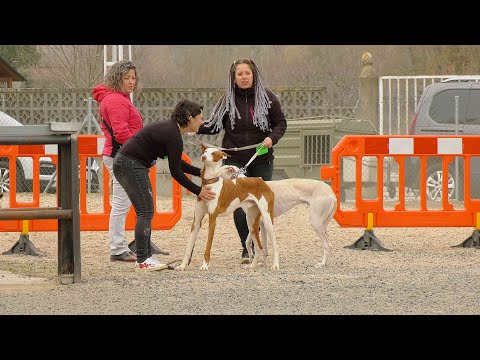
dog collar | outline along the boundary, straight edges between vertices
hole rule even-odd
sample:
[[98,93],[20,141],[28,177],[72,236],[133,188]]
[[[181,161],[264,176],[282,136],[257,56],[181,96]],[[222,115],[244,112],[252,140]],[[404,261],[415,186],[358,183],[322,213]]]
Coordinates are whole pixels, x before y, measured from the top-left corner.
[[202,177],[202,185],[212,184],[219,181],[220,177],[217,177],[209,179],[203,179]]

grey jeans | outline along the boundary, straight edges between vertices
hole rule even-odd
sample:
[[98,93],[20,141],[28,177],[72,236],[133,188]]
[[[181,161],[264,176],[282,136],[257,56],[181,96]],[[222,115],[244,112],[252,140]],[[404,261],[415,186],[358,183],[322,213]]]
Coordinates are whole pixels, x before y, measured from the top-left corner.
[[136,159],[124,155],[118,151],[113,162],[113,172],[118,181],[126,192],[136,212],[137,217],[135,229],[135,238],[137,253],[137,262],[139,263],[144,261],[152,255],[150,242],[151,234],[151,224],[154,213],[154,203],[151,183],[149,177],[149,169]]

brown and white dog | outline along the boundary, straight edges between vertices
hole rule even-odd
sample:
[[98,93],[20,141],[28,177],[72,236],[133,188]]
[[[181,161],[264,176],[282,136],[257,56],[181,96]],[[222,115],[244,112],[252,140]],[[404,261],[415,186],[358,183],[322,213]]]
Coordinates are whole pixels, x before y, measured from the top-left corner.
[[[210,184],[211,188],[217,195],[215,199],[206,201],[198,199],[195,207],[190,239],[182,263],[175,269],[185,270],[191,260],[193,250],[198,233],[201,227],[201,223],[205,215],[209,213],[209,227],[208,238],[204,256],[204,260],[200,270],[207,270],[210,259],[210,253],[217,217],[230,214],[236,209],[240,207],[245,211],[248,227],[250,231],[250,238],[254,236],[259,250],[263,248],[258,234],[260,216],[266,232],[272,243],[274,254],[272,269],[279,269],[279,256],[273,224],[274,194],[262,178],[243,178],[234,180],[224,179],[219,176],[222,160],[227,158],[228,154],[215,148],[205,148],[202,144],[203,153],[201,157],[203,164],[203,168],[201,172],[202,184]],[[258,261],[260,251],[257,251],[250,266],[255,267]],[[263,258],[266,260],[266,253]]]
[[[331,249],[327,233],[327,227],[330,221],[333,217],[337,208],[337,199],[333,191],[329,185],[319,180],[295,178],[270,181],[265,182],[271,188],[275,195],[274,210],[274,217],[277,217],[287,212],[298,204],[307,203],[310,208],[310,224],[322,241],[324,253],[322,261],[315,265],[316,268],[325,266]],[[220,171],[220,176],[227,180],[238,171],[238,167],[231,165],[224,165]],[[247,249],[252,260],[252,253],[251,249],[252,241],[250,234],[246,239]],[[262,228],[262,237],[263,249],[264,255],[268,253],[266,241]]]

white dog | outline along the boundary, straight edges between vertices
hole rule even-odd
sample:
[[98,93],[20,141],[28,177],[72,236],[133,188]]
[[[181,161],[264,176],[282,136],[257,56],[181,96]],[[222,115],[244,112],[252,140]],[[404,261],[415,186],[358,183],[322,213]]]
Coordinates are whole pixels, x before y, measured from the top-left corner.
[[[267,233],[272,242],[274,253],[274,258],[272,269],[279,269],[279,255],[273,225],[274,195],[272,191],[261,178],[246,178],[231,180],[219,177],[222,160],[227,158],[227,154],[215,148],[206,148],[202,146],[204,151],[201,158],[204,165],[201,172],[202,184],[211,184],[211,190],[216,193],[216,198],[208,201],[198,199],[195,208],[190,238],[182,263],[175,269],[184,270],[190,263],[195,242],[201,226],[201,222],[205,215],[209,213],[209,230],[207,243],[204,255],[204,260],[200,270],[208,270],[208,264],[210,260],[210,252],[213,239],[217,216],[222,216],[230,214],[236,209],[240,207],[246,212],[247,223],[250,231],[249,237],[254,236],[259,250],[263,248],[258,235],[260,216]],[[250,266],[253,267],[257,264],[260,251],[257,251]],[[266,260],[266,253],[263,258]]]
[[[272,181],[266,181],[267,185],[271,188],[274,193],[275,198],[274,203],[274,217],[280,216],[299,204],[304,203],[310,205],[310,224],[322,241],[324,253],[322,261],[315,265],[316,268],[325,266],[330,252],[331,246],[327,234],[327,227],[330,221],[333,217],[337,208],[337,199],[333,191],[330,186],[322,181],[318,180],[295,178]],[[238,167],[231,165],[223,165],[220,171],[220,176],[226,179],[230,179],[233,174],[237,173]],[[252,240],[249,233],[246,243],[250,258],[252,258],[252,252],[251,248]],[[267,253],[267,247],[266,240],[263,229],[262,230],[263,253]]]

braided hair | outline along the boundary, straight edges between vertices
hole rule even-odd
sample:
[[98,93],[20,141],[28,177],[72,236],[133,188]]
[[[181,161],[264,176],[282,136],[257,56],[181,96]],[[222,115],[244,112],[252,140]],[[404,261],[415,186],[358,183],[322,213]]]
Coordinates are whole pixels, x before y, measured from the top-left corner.
[[271,106],[271,102],[266,91],[266,88],[263,82],[263,79],[255,63],[250,59],[241,59],[233,62],[230,69],[226,91],[217,102],[213,109],[210,117],[204,124],[204,126],[209,128],[213,126],[214,131],[223,130],[222,120],[226,112],[228,112],[232,129],[234,128],[236,115],[240,120],[241,118],[240,114],[235,104],[235,76],[236,66],[240,64],[248,64],[253,74],[253,85],[255,98],[255,102],[253,124],[258,127],[263,131],[268,130],[268,120],[265,115],[268,115],[268,110]]

